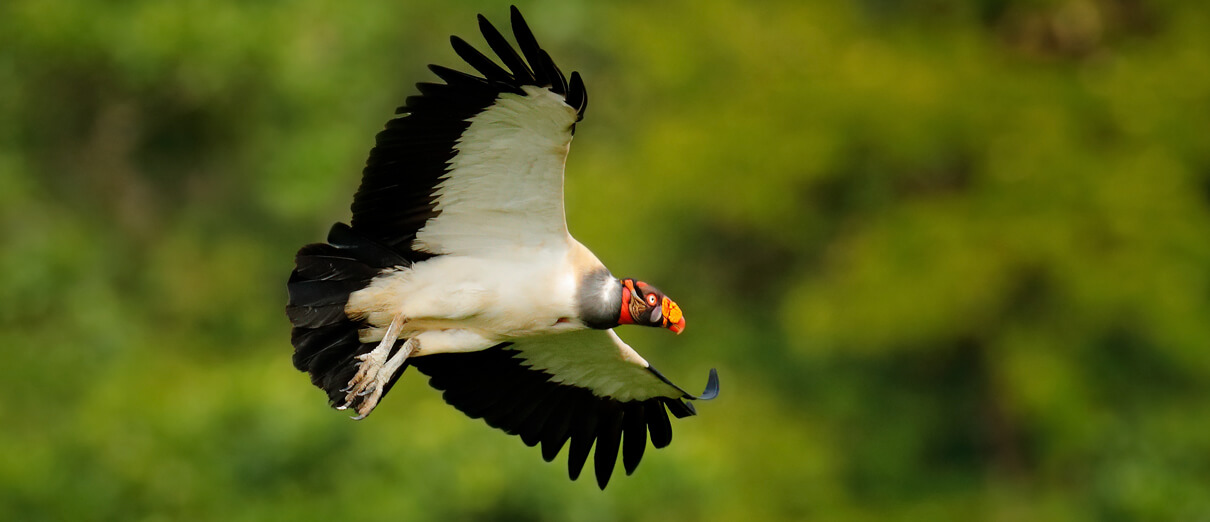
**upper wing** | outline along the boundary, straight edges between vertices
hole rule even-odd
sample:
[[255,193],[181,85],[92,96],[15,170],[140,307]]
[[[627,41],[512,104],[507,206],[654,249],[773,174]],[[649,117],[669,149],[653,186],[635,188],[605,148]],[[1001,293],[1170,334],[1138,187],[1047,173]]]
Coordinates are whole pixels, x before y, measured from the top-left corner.
[[634,472],[644,452],[648,433],[656,449],[670,444],[672,434],[667,412],[679,418],[696,414],[694,407],[683,399],[713,399],[718,393],[717,373],[711,370],[706,390],[699,397],[687,393],[660,374],[610,330],[583,330],[562,334],[530,338],[471,353],[435,354],[414,358],[408,362],[430,378],[430,385],[442,391],[444,400],[472,418],[482,418],[491,426],[519,436],[529,447],[541,443],[543,459],[551,462],[570,438],[568,466],[570,479],[577,479],[595,440],[594,465],[598,484],[603,490],[612,473],[620,448],[626,474]]
[[479,252],[517,244],[535,244],[566,236],[563,206],[563,168],[575,123],[582,118],[588,98],[579,74],[573,73],[569,82],[541,47],[514,6],[511,21],[521,54],[481,15],[478,23],[489,45],[509,70],[501,67],[456,36],[450,38],[455,51],[483,76],[470,75],[432,64],[430,68],[445,84],[417,83],[421,96],[411,96],[377,137],[352,206],[352,227],[358,232],[415,259],[432,255]]

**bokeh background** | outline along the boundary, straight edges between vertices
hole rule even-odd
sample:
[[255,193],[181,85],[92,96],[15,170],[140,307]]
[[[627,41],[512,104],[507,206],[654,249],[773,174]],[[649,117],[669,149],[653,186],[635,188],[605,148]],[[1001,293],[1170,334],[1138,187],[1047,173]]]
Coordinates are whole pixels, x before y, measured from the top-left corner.
[[434,81],[425,64],[459,65],[446,37],[457,32],[482,48],[474,13],[506,25],[507,5],[493,2],[279,2],[6,0],[0,6],[0,520],[892,520],[1099,521],[1210,520],[1210,10],[1198,2],[1125,0],[522,2],[521,9],[558,63],[586,78],[591,100],[568,161],[569,226],[618,274],[642,277],[674,295],[689,317],[685,336],[632,328],[621,333],[671,378],[697,390],[710,367],[719,367],[724,394],[675,426],[675,441],[601,493],[590,478],[568,482],[563,458],[546,465],[537,451],[449,408],[411,371],[373,416],[358,424],[327,408],[323,394],[291,367],[284,283],[299,245],[319,240],[347,210],[373,136],[419,81]]

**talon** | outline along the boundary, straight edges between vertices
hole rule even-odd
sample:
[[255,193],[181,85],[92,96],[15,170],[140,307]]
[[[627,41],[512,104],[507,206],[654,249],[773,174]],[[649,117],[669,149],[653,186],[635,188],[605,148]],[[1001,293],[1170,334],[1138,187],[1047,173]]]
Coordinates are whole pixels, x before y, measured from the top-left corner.
[[351,417],[354,421],[363,419],[374,410],[385,391],[386,386],[402,366],[407,357],[418,347],[418,342],[413,338],[406,339],[398,352],[392,355],[391,351],[398,337],[399,329],[406,320],[400,315],[395,318],[377,347],[370,351],[353,357],[358,361],[353,364],[357,370],[355,374],[339,392],[345,394],[345,402],[334,409],[345,410],[357,405],[354,409],[359,415]]

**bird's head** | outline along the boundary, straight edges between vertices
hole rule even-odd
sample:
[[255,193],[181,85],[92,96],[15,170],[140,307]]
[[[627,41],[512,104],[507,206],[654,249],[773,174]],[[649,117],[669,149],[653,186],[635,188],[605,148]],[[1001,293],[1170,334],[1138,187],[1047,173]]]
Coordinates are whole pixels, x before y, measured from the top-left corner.
[[629,278],[621,279],[622,291],[620,313],[618,324],[633,324],[668,328],[675,333],[680,334],[685,328],[685,320],[678,305],[656,288],[646,283]]

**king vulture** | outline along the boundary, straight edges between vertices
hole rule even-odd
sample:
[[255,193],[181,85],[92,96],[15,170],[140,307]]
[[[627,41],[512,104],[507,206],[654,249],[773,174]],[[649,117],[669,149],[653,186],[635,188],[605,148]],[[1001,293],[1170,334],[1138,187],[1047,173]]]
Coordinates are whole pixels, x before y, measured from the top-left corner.
[[627,475],[635,471],[649,439],[656,449],[671,443],[669,412],[679,418],[696,414],[689,400],[714,398],[718,391],[717,373],[711,369],[705,391],[695,397],[668,380],[614,333],[617,326],[631,324],[666,328],[679,334],[687,324],[677,304],[653,286],[631,278],[617,279],[590,251],[568,233],[564,212],[563,173],[570,142],[588,102],[585,87],[578,72],[567,79],[539,44],[515,6],[510,21],[521,54],[481,15],[478,26],[504,68],[456,36],[450,37],[454,49],[481,77],[430,64],[429,68],[445,83],[418,83],[419,95],[409,97],[377,136],[352,203],[351,224],[335,223],[325,242],[301,247],[288,286],[294,365],[326,392],[333,408],[353,410],[359,420],[371,413],[409,365],[426,375],[451,406],[540,449],[549,463],[569,441],[568,468],[570,479],[578,478],[592,446],[597,484],[605,488],[620,450]]

